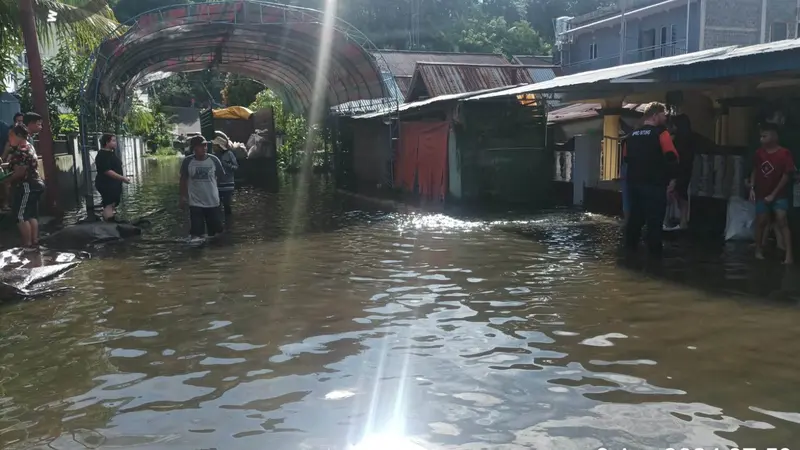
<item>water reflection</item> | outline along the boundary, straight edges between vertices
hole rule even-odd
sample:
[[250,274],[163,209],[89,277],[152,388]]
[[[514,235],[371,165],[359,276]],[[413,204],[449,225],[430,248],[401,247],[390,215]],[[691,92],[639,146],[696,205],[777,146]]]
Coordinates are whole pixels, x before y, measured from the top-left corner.
[[[108,247],[71,273],[69,282],[75,289],[58,297],[4,307],[0,320],[0,445],[4,448],[212,448],[343,449],[618,448],[789,446],[799,438],[797,395],[792,389],[799,368],[792,344],[798,340],[796,309],[787,307],[796,292],[783,269],[755,268],[733,248],[705,254],[673,243],[663,265],[643,268],[646,261],[625,261],[616,254],[617,224],[591,215],[560,212],[497,221],[432,215],[405,215],[366,210],[336,195],[324,181],[314,180],[299,228],[290,225],[291,185],[274,194],[246,188],[238,192],[232,232],[218,244],[199,249],[164,243],[185,233],[185,218],[176,209],[175,166],[149,167],[146,183],[128,194],[127,215],[166,207],[147,237],[132,245]],[[779,302],[763,298],[780,291]]]

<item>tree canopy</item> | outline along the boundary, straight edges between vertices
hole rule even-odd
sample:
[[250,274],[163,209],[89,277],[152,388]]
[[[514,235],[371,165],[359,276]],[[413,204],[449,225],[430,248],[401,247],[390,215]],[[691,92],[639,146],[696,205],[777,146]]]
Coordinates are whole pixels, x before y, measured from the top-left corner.
[[[558,16],[583,14],[609,4],[609,0],[349,0],[339,2],[338,16],[364,33],[378,49],[387,49],[495,53],[502,54],[509,58],[513,55],[546,55],[550,53],[554,38],[553,20]],[[262,88],[256,83],[245,81],[239,77],[205,71],[178,75],[155,83],[153,88],[164,105],[187,106],[194,104],[231,105],[235,104],[248,105]],[[199,3],[204,0],[111,0],[111,5],[117,18],[123,22],[142,13],[171,4]],[[283,0],[284,3],[317,9],[323,8],[325,0]]]
[[[38,37],[41,43],[53,43],[57,39],[61,42],[66,42],[75,47],[86,50],[93,49],[107,36],[118,27],[112,11],[105,0],[34,0],[34,16],[37,26]],[[17,58],[23,50],[21,19],[18,0],[0,0],[0,73],[7,74],[16,72],[18,68]],[[0,77],[0,88],[4,88],[5,77]]]
[[[554,19],[560,16],[580,15],[614,3],[612,0],[349,0],[338,2],[338,16],[363,32],[378,48],[395,49],[415,49],[437,51],[480,52],[492,52],[509,54],[547,54],[554,39]],[[122,22],[153,9],[174,4],[200,3],[204,0],[109,0],[117,18]],[[282,3],[322,10],[325,2],[321,0],[283,0]],[[412,29],[416,29],[418,37],[412,38]]]

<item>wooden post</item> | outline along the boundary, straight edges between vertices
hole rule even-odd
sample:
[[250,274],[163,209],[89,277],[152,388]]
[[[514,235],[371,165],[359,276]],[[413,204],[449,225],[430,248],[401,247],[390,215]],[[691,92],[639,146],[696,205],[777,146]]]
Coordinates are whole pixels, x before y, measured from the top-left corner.
[[58,213],[58,172],[53,151],[53,138],[50,124],[41,56],[39,51],[33,5],[33,0],[18,0],[20,13],[22,32],[27,55],[29,72],[34,110],[42,116],[43,120],[42,129],[38,136],[38,145],[37,152],[42,157],[44,173],[50,175],[50,179],[46,184],[47,209],[52,213]]
[[603,147],[602,180],[613,180],[619,176],[619,168],[621,155],[619,149],[620,119],[620,112],[622,108],[622,101],[606,101],[603,105],[604,109],[603,116]]

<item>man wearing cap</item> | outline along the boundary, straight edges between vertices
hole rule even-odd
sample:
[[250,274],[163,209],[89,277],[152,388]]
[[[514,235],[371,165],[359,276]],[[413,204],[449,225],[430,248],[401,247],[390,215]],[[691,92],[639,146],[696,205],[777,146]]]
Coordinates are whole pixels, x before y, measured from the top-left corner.
[[234,173],[238,168],[238,161],[235,154],[230,149],[230,141],[223,136],[218,136],[212,141],[214,154],[218,157],[222,164],[226,173],[218,178],[218,186],[219,196],[226,216],[232,215],[231,204],[235,186]]
[[190,234],[192,238],[202,238],[206,233],[210,238],[223,230],[220,214],[220,198],[216,183],[225,175],[225,171],[219,159],[215,156],[207,153],[207,141],[201,136],[195,136],[190,139],[189,144],[193,154],[185,158],[181,165],[180,193],[181,193],[181,206],[188,204],[190,211]]

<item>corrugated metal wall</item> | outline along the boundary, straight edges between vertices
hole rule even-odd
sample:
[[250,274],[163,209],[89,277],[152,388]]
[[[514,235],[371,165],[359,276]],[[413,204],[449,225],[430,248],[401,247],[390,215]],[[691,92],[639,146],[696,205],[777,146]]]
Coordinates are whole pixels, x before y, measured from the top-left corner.
[[462,197],[465,202],[491,207],[505,205],[537,207],[548,206],[552,201],[551,195],[554,159],[553,152],[547,149],[544,110],[533,107],[524,107],[515,102],[474,102],[465,104],[462,109],[462,120],[456,129],[462,167]]
[[379,119],[372,120],[359,120],[353,121],[354,138],[353,153],[354,171],[360,185],[370,185],[374,188],[380,185],[387,188],[390,184],[389,175],[391,173],[388,169],[391,159],[391,153],[389,127]]

